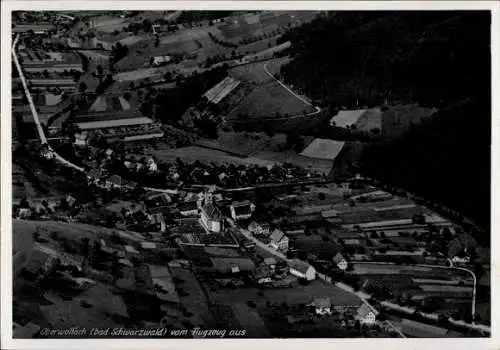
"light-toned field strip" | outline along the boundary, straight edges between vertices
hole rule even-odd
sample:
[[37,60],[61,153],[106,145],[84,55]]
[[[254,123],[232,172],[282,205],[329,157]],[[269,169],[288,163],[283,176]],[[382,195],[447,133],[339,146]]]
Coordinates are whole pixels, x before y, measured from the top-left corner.
[[341,111],[330,120],[330,124],[333,125],[334,122],[336,127],[345,127],[356,123],[360,116],[366,112],[366,110],[364,109],[361,109],[357,110],[345,110]]
[[300,155],[312,158],[326,159],[331,160],[335,159],[342,149],[345,143],[346,142],[326,139],[317,138],[310,143],[300,154]]
[[209,102],[217,104],[218,103],[235,89],[240,83],[239,81],[231,77],[226,77],[221,81],[205,93],[203,96],[207,98]]
[[407,204],[405,205],[396,205],[387,207],[377,208],[373,208],[374,211],[386,211],[402,209],[407,209],[416,207],[416,204]]

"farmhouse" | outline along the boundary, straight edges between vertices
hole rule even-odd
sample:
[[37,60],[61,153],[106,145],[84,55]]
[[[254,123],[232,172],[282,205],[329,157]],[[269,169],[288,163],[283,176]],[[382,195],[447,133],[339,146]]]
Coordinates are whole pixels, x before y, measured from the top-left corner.
[[156,249],[156,244],[153,242],[141,242],[141,248],[147,250]]
[[280,230],[279,229],[275,229],[271,235],[270,238],[270,245],[273,249],[278,250],[283,250],[283,251],[288,249],[289,240],[287,236]]
[[207,231],[216,233],[220,233],[222,230],[223,222],[222,215],[219,208],[213,203],[206,203],[201,209],[201,216],[200,221],[202,225]]
[[328,296],[324,298],[314,298],[313,302],[310,305],[315,308],[314,309],[316,314],[319,315],[329,315],[332,313],[331,306],[332,305],[331,300]]
[[151,59],[151,65],[154,66],[161,66],[167,64],[172,60],[171,56],[166,55],[164,56],[156,56]]
[[258,267],[256,271],[254,276],[255,280],[258,284],[271,283],[273,274],[270,268],[266,266],[260,266],[262,267]]
[[289,273],[297,277],[305,279],[309,281],[314,280],[316,277],[316,272],[314,268],[315,267],[313,267],[307,263],[298,259],[293,259],[289,264],[290,268]]
[[248,229],[253,235],[257,236],[261,236],[265,235],[266,236],[270,234],[270,228],[269,224],[263,223],[252,222],[248,227]]
[[196,216],[198,213],[198,207],[196,202],[192,201],[193,202],[189,202],[179,203],[177,207],[179,211],[182,216]]
[[359,320],[362,324],[366,324],[370,325],[375,323],[376,319],[376,317],[378,314],[377,310],[365,303],[363,303],[358,309],[355,318]]
[[276,259],[273,257],[267,257],[269,258],[265,258],[263,262],[264,265],[269,267],[270,269],[274,271],[276,267],[277,263]]
[[347,260],[343,257],[341,253],[337,253],[333,258],[333,261],[339,269],[343,271],[347,269],[348,265],[348,264]]
[[122,185],[122,180],[121,176],[117,175],[111,175],[111,176],[107,178],[105,183],[107,188],[109,189],[112,188],[120,188]]
[[240,202],[233,202],[230,206],[231,217],[235,220],[238,220],[249,219],[252,215],[255,209],[255,205],[249,201],[242,201]]

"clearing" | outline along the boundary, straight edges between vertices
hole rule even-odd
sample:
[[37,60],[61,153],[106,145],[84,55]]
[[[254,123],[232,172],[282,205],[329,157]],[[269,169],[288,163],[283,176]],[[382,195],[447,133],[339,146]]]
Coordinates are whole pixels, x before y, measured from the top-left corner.
[[312,158],[325,159],[333,161],[338,155],[341,151],[345,143],[344,141],[337,141],[335,140],[316,138],[299,154],[303,156]]
[[253,85],[253,90],[239,103],[228,113],[228,120],[236,120],[244,118],[272,118],[278,116],[291,116],[310,113],[314,111],[314,108],[300,100],[289,91],[279,84],[276,80],[269,76],[265,70],[265,66],[266,62],[258,62],[233,68],[228,71],[230,76],[241,81],[243,85]]

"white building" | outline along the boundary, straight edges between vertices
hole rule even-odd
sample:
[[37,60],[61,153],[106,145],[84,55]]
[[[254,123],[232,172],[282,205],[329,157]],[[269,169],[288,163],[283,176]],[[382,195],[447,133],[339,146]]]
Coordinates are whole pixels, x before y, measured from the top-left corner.
[[153,158],[149,158],[147,161],[147,167],[149,171],[150,172],[154,172],[158,171],[158,167],[157,164]]
[[365,303],[358,308],[355,318],[361,322],[363,324],[371,325],[375,323],[376,319],[376,317],[378,314],[377,310]]
[[307,280],[310,281],[314,280],[316,277],[316,270],[312,266],[305,262],[298,259],[293,259],[289,264],[290,268],[289,273],[299,278],[302,278]]
[[348,266],[348,263],[346,259],[339,253],[338,253],[333,257],[333,261],[340,270],[346,270]]
[[251,218],[252,214],[255,210],[255,205],[249,201],[243,201],[239,202],[233,202],[230,206],[230,210],[232,219],[235,220],[242,220]]
[[271,235],[270,238],[270,245],[273,249],[278,250],[286,251],[288,249],[289,241],[288,237],[280,230],[279,229],[275,229]]
[[311,304],[314,308],[317,315],[329,315],[332,313],[331,306],[331,300],[328,296],[324,298],[315,298]]
[[155,66],[159,66],[164,65],[170,62],[172,58],[171,57],[171,56],[166,55],[164,56],[155,56],[152,60],[152,65]]
[[270,233],[270,228],[269,224],[263,223],[264,224],[260,224],[256,222],[252,222],[248,227],[248,230],[255,236],[268,236]]

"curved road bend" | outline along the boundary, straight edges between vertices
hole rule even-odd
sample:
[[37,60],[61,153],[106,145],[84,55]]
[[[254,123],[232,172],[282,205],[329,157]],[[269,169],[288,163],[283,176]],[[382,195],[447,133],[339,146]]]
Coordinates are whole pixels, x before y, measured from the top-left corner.
[[15,48],[18,42],[20,35],[18,34],[13,42],[12,49],[12,53],[13,59],[24,89],[35,123],[42,145],[47,145],[49,150],[53,153],[55,158],[64,164],[73,168],[83,173],[84,169],[72,163],[65,159],[55,152],[49,144],[38,116],[35,105],[32,98],[24,75],[22,71],[21,66],[19,62]]
[[300,115],[283,118],[273,118],[273,120],[287,119],[302,118],[312,116],[317,114],[321,112],[321,108],[313,105],[303,97],[296,93],[281,81],[274,76],[267,68],[268,64],[273,61],[268,61],[263,66],[265,73],[284,88],[295,97],[303,102],[307,105],[312,107],[315,108],[315,111],[307,114],[305,115]]
[[[473,271],[466,268],[450,266],[450,267],[438,265],[418,264],[412,265],[405,265],[408,266],[423,267],[436,268],[456,270],[462,271],[466,272],[470,274],[473,280],[473,286],[472,305],[471,309],[472,315],[475,315],[476,303],[476,289],[477,279],[475,274]],[[360,264],[383,265],[401,266],[394,263],[382,262],[357,261],[353,263]]]

